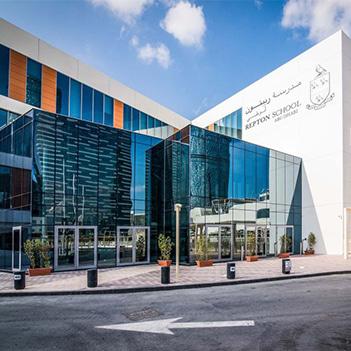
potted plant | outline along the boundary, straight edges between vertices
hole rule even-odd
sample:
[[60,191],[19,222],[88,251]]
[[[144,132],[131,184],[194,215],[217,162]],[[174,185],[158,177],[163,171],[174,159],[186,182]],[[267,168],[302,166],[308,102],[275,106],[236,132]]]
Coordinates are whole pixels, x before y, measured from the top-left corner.
[[52,269],[50,266],[50,255],[49,257],[50,246],[47,242],[39,239],[33,239],[31,240],[27,240],[24,244],[24,250],[30,262],[29,275],[32,276],[36,276],[47,275],[51,273]]
[[247,244],[247,250],[246,261],[249,262],[253,262],[258,260],[258,256],[255,254],[256,246],[256,234],[252,232],[250,233],[248,233],[246,238]]
[[315,252],[314,247],[316,243],[316,238],[314,233],[312,232],[310,232],[307,239],[308,244],[308,248],[305,251],[305,255],[313,255]]
[[208,253],[207,246],[206,235],[202,234],[200,234],[197,239],[196,246],[196,259],[197,257],[196,263],[198,267],[208,267],[213,265],[213,260],[208,259]]
[[172,239],[164,234],[160,234],[158,238],[158,245],[160,253],[160,258],[157,263],[161,266],[171,266],[172,262],[171,257],[172,248],[174,245],[171,240]]
[[289,250],[292,243],[291,237],[286,234],[285,234],[280,237],[280,252],[278,256],[280,258],[288,258],[290,255]]

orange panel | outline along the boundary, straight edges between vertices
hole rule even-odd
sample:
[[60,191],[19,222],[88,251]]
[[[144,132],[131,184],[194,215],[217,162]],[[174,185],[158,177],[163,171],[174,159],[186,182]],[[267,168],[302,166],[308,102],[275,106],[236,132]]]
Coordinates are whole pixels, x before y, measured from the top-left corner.
[[214,131],[214,124],[210,124],[208,127],[208,130],[213,131]]
[[9,97],[20,101],[25,103],[26,97],[26,70],[27,58],[23,55],[12,50],[10,50],[10,67],[9,90]]
[[114,122],[113,124],[115,128],[118,128],[123,129],[123,103],[115,99],[114,100]]
[[55,113],[56,111],[56,75],[57,77],[56,71],[44,65],[42,67],[42,89],[41,108],[44,110]]

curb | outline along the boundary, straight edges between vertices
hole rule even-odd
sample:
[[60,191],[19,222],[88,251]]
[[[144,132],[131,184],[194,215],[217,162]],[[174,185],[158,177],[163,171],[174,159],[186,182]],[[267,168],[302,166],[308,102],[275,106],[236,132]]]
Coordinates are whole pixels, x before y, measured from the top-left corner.
[[0,292],[0,297],[34,296],[49,296],[72,295],[88,295],[111,294],[124,294],[146,292],[148,292],[178,290],[224,286],[239,285],[277,281],[299,279],[324,276],[337,275],[351,274],[351,270],[345,270],[343,271],[335,271],[306,274],[294,275],[289,275],[274,277],[260,278],[245,280],[232,280],[219,282],[176,285],[155,286],[145,287],[98,289],[94,291],[94,288],[87,290],[63,291],[33,291],[3,292],[5,293]]

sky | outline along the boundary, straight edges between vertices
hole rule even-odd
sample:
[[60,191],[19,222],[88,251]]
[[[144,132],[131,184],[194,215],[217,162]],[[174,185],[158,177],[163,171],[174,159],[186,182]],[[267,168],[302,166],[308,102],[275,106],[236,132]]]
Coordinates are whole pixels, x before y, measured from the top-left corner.
[[320,41],[341,28],[351,36],[351,0],[203,0],[44,0],[7,1],[0,0],[0,16],[12,23],[68,53],[189,119],[193,119]]

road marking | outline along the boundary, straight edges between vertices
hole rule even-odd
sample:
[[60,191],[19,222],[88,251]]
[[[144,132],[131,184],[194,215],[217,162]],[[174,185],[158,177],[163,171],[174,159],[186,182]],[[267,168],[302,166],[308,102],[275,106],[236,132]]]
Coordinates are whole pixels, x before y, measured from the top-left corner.
[[203,322],[179,322],[177,323],[175,322],[183,318],[181,317],[175,318],[134,323],[129,323],[119,324],[100,326],[95,327],[101,329],[118,330],[140,332],[148,333],[167,334],[175,334],[169,329],[182,329],[205,328],[214,328],[233,327],[250,326],[254,326],[255,324],[254,320],[231,321]]

